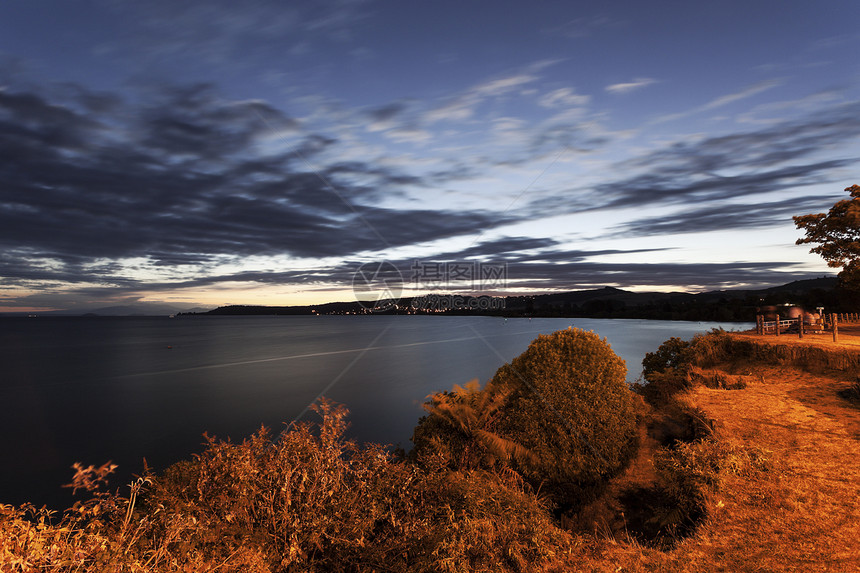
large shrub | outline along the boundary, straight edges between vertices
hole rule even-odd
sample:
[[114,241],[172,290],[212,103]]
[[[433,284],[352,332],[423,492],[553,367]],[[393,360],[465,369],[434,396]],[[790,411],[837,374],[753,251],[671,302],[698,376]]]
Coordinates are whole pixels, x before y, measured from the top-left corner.
[[612,350],[608,343],[593,333],[573,328],[537,337],[525,352],[499,369],[488,385],[487,391],[510,390],[510,395],[497,420],[498,433],[526,448],[535,456],[536,461],[521,468],[529,479],[549,485],[590,486],[619,471],[632,453],[635,443],[636,414],[633,394],[626,383],[626,364]]

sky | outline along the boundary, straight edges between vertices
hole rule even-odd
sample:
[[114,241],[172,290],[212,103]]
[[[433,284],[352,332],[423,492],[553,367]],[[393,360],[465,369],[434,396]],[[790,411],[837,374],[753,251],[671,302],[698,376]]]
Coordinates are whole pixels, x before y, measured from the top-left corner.
[[540,293],[610,286],[641,291],[690,291],[762,287],[835,274],[803,245],[791,216],[825,211],[860,179],[860,31],[860,3],[853,1],[793,1],[409,2],[378,0],[244,1],[7,0],[0,4],[0,311],[47,311],[159,302],[181,309],[237,304],[291,305],[350,299],[384,285],[404,294],[438,291],[480,294]]

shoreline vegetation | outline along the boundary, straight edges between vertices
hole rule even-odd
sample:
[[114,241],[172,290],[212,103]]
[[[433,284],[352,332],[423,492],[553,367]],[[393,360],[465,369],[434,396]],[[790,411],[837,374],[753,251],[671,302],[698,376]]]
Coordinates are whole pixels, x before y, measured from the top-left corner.
[[482,387],[476,382],[432,395],[414,433],[415,448],[409,453],[374,444],[358,445],[343,438],[349,414],[345,407],[324,400],[313,407],[319,421],[299,423],[276,435],[265,428],[239,444],[208,437],[205,450],[157,475],[147,470],[129,486],[112,493],[104,486],[114,466],[77,466],[72,486],[85,497],[64,513],[29,506],[0,505],[0,570],[5,571],[561,571],[656,571],[851,570],[856,567],[860,520],[858,440],[860,436],[860,352],[848,342],[860,335],[847,328],[843,343],[829,347],[718,330],[685,341],[672,337],[643,360],[645,382],[628,389],[621,364],[606,342],[593,334],[571,329],[540,337]]
[[807,308],[826,307],[829,312],[844,312],[855,307],[855,295],[839,288],[835,277],[793,281],[785,285],[763,289],[714,291],[695,294],[683,293],[633,292],[611,287],[551,294],[501,297],[435,294],[418,297],[406,297],[395,300],[335,302],[317,305],[281,306],[230,305],[203,312],[178,313],[183,316],[198,315],[354,315],[371,314],[474,315],[516,318],[525,317],[566,318],[611,318],[735,322],[751,322],[759,306],[766,305],[794,304]]

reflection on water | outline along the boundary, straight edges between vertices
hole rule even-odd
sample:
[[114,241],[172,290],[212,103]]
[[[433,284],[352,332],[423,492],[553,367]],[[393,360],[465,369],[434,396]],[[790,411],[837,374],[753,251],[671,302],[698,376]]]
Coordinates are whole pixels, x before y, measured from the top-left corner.
[[200,449],[202,432],[240,440],[264,424],[277,430],[303,412],[321,393],[350,407],[350,435],[358,440],[400,444],[408,449],[411,430],[422,413],[421,404],[428,394],[474,378],[486,382],[500,365],[521,353],[536,336],[573,326],[603,335],[627,362],[630,382],[638,377],[642,357],[672,335],[685,338],[721,325],[714,323],[626,320],[393,316],[269,317],[91,318],[0,318],[0,398],[5,408],[0,423],[0,503],[34,502],[60,506],[71,498],[56,486],[69,481],[73,461],[100,464],[110,459],[121,466],[114,488],[142,469],[142,458],[157,470]]

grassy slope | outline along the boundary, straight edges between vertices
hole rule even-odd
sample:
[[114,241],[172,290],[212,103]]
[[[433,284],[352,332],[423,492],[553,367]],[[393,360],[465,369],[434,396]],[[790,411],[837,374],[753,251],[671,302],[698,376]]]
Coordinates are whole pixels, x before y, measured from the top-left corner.
[[[860,408],[838,395],[849,386],[854,375],[836,371],[813,375],[790,366],[736,363],[718,365],[732,374],[753,372],[760,380],[741,390],[725,390],[697,387],[680,397],[682,402],[701,409],[715,424],[715,438],[725,442],[759,446],[772,452],[769,470],[745,475],[727,475],[719,490],[707,495],[706,516],[694,534],[665,552],[643,547],[617,531],[594,547],[594,553],[577,564],[579,569],[601,571],[860,571]],[[647,485],[648,476],[641,463],[654,451],[645,447],[638,465],[619,479],[622,486]]]

